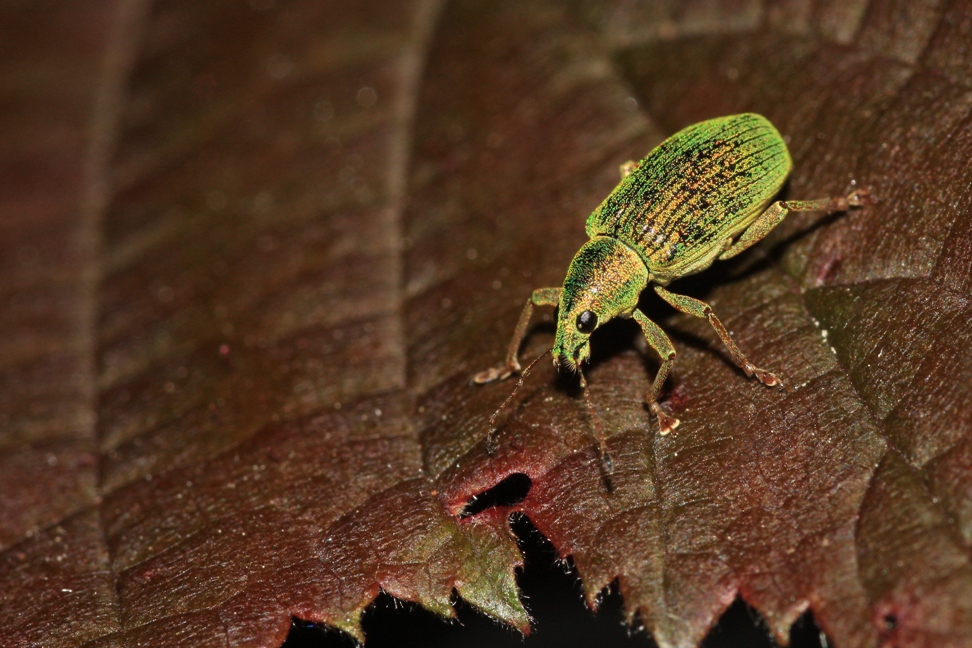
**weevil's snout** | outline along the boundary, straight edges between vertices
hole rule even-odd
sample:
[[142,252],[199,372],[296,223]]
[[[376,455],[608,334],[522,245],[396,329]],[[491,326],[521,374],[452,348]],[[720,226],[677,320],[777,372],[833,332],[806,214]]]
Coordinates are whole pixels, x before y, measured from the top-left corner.
[[588,361],[590,356],[590,350],[589,337],[586,335],[561,336],[561,338],[556,344],[552,352],[554,365],[559,371],[562,367],[573,372],[577,370],[580,365]]
[[573,360],[572,365],[576,367],[577,366],[588,361],[590,356],[590,345],[589,341],[586,341],[573,350]]

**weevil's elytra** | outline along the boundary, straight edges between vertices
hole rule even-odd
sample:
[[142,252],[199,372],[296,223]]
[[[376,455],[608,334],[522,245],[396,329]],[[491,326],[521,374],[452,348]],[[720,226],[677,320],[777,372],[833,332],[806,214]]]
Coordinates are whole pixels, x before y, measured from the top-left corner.
[[[694,124],[669,137],[639,162],[627,162],[621,166],[622,181],[588,218],[586,232],[591,239],[581,247],[569,265],[563,286],[535,290],[523,309],[503,365],[478,373],[473,379],[477,384],[505,378],[521,370],[517,355],[535,306],[558,306],[557,330],[552,353],[554,364],[577,370],[590,357],[589,334],[615,317],[635,318],[652,348],[661,356],[662,364],[645,398],[651,412],[658,418],[661,435],[669,434],[680,422],[663,411],[656,399],[677,355],[668,336],[636,307],[640,294],[651,283],[659,296],[679,311],[709,321],[739,367],[768,386],[782,385],[775,375],[752,364],[739,349],[707,303],[667,291],[665,287],[673,280],[705,270],[717,259],[731,258],[760,240],[791,211],[840,211],[861,205],[867,191],[861,190],[842,198],[771,202],[789,176],[792,163],[786,144],[774,126],[763,116],[749,113],[718,118]],[[611,465],[602,437],[598,434],[605,466]]]
[[738,234],[766,209],[769,202],[780,190],[791,170],[791,161],[785,143],[770,122],[757,115],[745,114],[703,122],[690,126],[663,142],[636,166],[636,171],[627,176],[588,219],[586,231],[589,237],[608,236],[623,242],[640,255],[651,273],[653,283],[666,285],[675,278],[697,272],[707,267],[722,250],[720,246]]

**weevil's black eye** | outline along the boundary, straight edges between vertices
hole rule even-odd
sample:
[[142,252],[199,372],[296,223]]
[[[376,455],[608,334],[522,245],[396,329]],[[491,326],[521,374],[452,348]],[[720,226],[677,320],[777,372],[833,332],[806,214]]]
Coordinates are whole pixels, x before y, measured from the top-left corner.
[[587,334],[592,333],[595,329],[597,325],[597,315],[591,311],[587,310],[581,313],[577,318],[576,325],[579,332]]

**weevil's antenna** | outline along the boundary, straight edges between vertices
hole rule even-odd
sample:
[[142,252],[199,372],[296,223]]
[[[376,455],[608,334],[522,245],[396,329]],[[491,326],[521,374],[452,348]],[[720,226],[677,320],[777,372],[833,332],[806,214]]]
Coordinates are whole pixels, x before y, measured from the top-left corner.
[[595,413],[584,376],[578,366],[578,372],[580,375],[580,385],[583,391],[587,408],[595,433],[595,437],[598,444],[601,456],[601,461],[604,474],[609,490],[612,488],[610,477],[614,471],[614,467],[613,460],[606,446],[606,439],[598,417]]
[[495,420],[497,415],[511,402],[519,390],[524,384],[525,380],[534,366],[537,362],[551,353],[552,349],[549,349],[532,361],[522,373],[516,385],[513,390],[503,403],[491,416],[489,420],[490,426],[490,430],[486,442],[487,453],[491,454],[495,449],[495,434],[497,431]]

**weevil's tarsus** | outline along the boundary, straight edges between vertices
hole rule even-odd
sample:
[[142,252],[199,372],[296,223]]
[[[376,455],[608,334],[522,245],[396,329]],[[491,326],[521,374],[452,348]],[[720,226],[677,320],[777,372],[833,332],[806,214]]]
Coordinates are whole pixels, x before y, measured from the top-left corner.
[[549,349],[532,361],[522,373],[517,383],[512,391],[503,403],[491,416],[489,420],[490,426],[490,430],[486,440],[486,445],[487,453],[492,455],[496,449],[495,442],[495,436],[497,432],[496,417],[514,398],[525,381],[533,367],[543,358],[551,352]]
[[531,320],[534,306],[555,306],[559,304],[562,288],[558,287],[535,289],[524,306],[510,342],[505,364],[482,371],[473,376],[472,383],[481,384],[506,379],[522,370],[518,359],[520,347],[525,336]]
[[771,387],[783,387],[783,384],[775,374],[760,368],[751,363],[741,351],[732,339],[724,325],[708,304],[692,297],[671,293],[660,286],[654,286],[655,292],[668,303],[679,311],[708,321],[729,351],[734,362],[750,377],[754,376],[765,385]]
[[880,200],[872,194],[867,187],[858,187],[857,182],[852,180],[848,189],[848,193],[847,198],[849,207],[864,207],[870,205],[878,204]]

